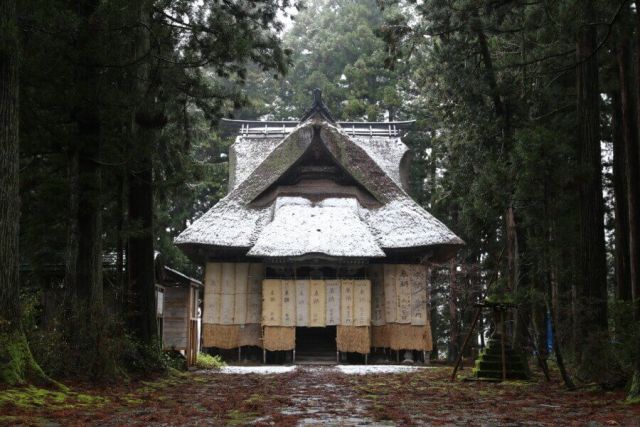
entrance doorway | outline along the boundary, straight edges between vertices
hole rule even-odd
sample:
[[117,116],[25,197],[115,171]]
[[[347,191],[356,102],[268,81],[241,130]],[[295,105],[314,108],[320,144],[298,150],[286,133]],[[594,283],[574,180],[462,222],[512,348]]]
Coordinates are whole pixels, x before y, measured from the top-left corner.
[[296,362],[301,363],[314,363],[323,364],[336,363],[336,354],[337,350],[336,337],[336,326],[328,326],[324,327],[296,327]]

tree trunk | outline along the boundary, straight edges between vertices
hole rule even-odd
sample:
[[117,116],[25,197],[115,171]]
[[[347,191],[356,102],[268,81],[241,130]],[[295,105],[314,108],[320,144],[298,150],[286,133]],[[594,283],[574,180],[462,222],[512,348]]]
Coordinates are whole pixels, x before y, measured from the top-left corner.
[[580,180],[578,211],[578,241],[577,302],[579,306],[579,319],[578,346],[580,369],[586,378],[605,373],[599,369],[607,364],[604,348],[607,343],[607,288],[606,277],[607,273],[604,231],[604,204],[602,190],[600,136],[600,99],[596,45],[596,26],[590,25],[595,19],[593,0],[585,1],[582,9],[584,14],[577,34],[576,55],[577,62],[576,73],[577,105],[577,157]]
[[455,259],[450,262],[450,280],[449,303],[450,333],[449,348],[448,357],[450,362],[453,362],[457,359],[459,351],[459,327],[457,303],[457,290],[456,267],[456,263]]
[[152,157],[158,132],[164,125],[164,115],[159,107],[155,98],[157,87],[157,76],[152,73],[151,55],[146,55],[151,48],[149,28],[151,20],[151,2],[142,0],[136,3],[136,13],[142,25],[138,29],[134,58],[145,56],[149,59],[142,62],[137,71],[137,82],[136,92],[140,98],[140,103],[133,113],[132,126],[133,145],[130,155],[131,162],[128,179],[129,195],[129,224],[131,228],[131,234],[129,238],[127,255],[130,298],[130,327],[140,342],[151,346],[157,338],[157,330],[155,300],[153,217],[153,166]]
[[18,67],[19,59],[18,32],[16,17],[16,0],[0,0],[0,78],[0,384],[14,385],[32,381],[38,383],[46,383],[50,382],[33,358],[21,323],[21,313],[19,295],[19,230],[20,210],[19,187],[19,82]]
[[[632,217],[631,210],[629,215],[630,233],[630,243],[635,235],[635,242],[636,252],[630,251],[631,291],[634,307],[634,318],[637,328],[640,323],[640,279],[637,274],[640,274],[640,259],[638,256],[638,238],[640,231],[640,208],[637,203],[640,197],[638,194],[638,168],[640,161],[638,157],[640,151],[637,145],[635,147],[635,157],[631,158],[627,157],[627,165],[629,172],[632,166],[631,162],[635,162],[634,170],[636,179],[634,196],[636,205],[632,206],[632,202],[631,197],[628,201],[629,207],[634,208],[634,214]],[[640,79],[637,74],[640,70],[640,14],[637,9],[640,5],[640,1],[635,0],[636,36],[636,67],[635,92],[636,110],[637,118],[636,123],[640,123]],[[634,371],[629,392],[629,399],[637,400],[640,399],[640,338],[636,345],[636,354]],[[636,134],[636,145],[640,139],[640,136]],[[628,188],[630,197],[633,189]]]
[[[104,374],[106,352],[101,348],[103,340],[101,335],[105,324],[103,301],[102,255],[102,175],[100,163],[101,145],[101,128],[99,82],[101,73],[96,64],[100,64],[101,40],[101,16],[99,16],[99,0],[90,0],[76,5],[75,11],[81,21],[75,39],[75,47],[78,61],[75,69],[76,89],[77,98],[72,112],[76,127],[75,144],[77,151],[77,247],[75,287],[72,300],[72,322],[70,332],[72,344],[81,356],[74,366],[81,370],[79,374],[87,374],[95,378],[101,378]],[[72,187],[72,201],[74,196]]]
[[626,132],[623,120],[623,110],[620,92],[616,90],[611,93],[612,103],[613,169],[614,213],[615,217],[615,260],[616,296],[618,300],[627,301],[631,300],[631,289],[629,281],[629,237],[626,176],[625,143]]
[[623,173],[626,178],[626,200],[628,227],[628,267],[629,291],[634,298],[640,297],[637,293],[639,275],[638,264],[640,249],[640,208],[638,194],[640,183],[638,136],[638,131],[633,102],[632,81],[630,41],[626,35],[622,35],[618,46],[617,53],[620,88],[620,100],[623,135],[623,159],[625,159]]

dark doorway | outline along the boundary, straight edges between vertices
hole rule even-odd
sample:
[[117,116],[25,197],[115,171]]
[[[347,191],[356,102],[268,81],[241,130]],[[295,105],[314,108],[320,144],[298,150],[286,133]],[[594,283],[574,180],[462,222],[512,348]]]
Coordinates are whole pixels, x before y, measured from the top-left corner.
[[336,340],[336,326],[328,326],[324,327],[296,327],[296,362],[301,363],[336,363],[336,353],[337,349]]

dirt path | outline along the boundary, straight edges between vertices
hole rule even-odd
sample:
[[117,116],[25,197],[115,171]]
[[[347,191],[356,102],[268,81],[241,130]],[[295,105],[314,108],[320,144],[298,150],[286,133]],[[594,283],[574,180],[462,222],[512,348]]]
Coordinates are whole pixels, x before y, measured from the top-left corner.
[[324,425],[341,426],[423,425],[542,426],[570,425],[609,426],[640,426],[640,406],[624,404],[624,391],[606,392],[585,389],[571,393],[564,390],[560,382],[547,383],[537,378],[532,382],[483,383],[458,381],[453,383],[448,381],[449,368],[418,369],[401,372],[386,372],[390,367],[340,369],[333,367],[249,368],[242,367],[220,371],[205,371],[166,376],[130,384],[98,388],[94,386],[72,385],[74,392],[68,393],[31,388],[0,390],[0,425],[101,426],[257,425],[298,426]]
[[352,388],[346,385],[341,381],[337,381],[338,371],[334,369],[323,367],[301,367],[298,374],[286,385],[289,389],[289,401],[286,406],[279,408],[282,414],[298,416],[297,424],[302,426],[329,425],[352,426],[359,426],[382,425],[368,416],[370,412],[371,403],[357,395]]

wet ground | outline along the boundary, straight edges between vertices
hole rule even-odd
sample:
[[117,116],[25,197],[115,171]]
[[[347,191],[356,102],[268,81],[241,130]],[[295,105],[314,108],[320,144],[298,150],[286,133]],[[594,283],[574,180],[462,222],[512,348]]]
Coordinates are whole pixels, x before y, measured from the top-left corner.
[[[574,392],[566,392],[558,381],[548,383],[537,377],[531,382],[488,383],[463,381],[448,382],[449,368],[424,368],[401,366],[368,366],[229,367],[220,371],[201,371],[163,377],[131,384],[100,388],[77,385],[72,393],[49,392],[37,389],[0,390],[0,425],[89,425],[112,426],[128,425],[153,426],[188,425],[273,425],[298,426],[325,425],[348,426],[426,425],[538,426],[543,425],[619,425],[640,426],[640,406],[624,404],[624,391],[612,392],[584,389]],[[462,376],[470,374],[463,370]]]

